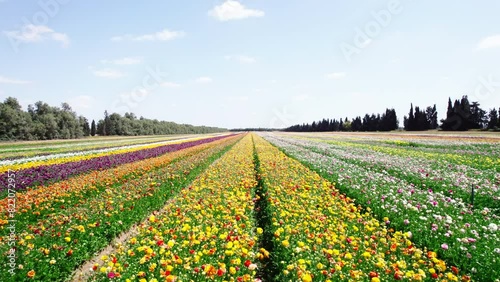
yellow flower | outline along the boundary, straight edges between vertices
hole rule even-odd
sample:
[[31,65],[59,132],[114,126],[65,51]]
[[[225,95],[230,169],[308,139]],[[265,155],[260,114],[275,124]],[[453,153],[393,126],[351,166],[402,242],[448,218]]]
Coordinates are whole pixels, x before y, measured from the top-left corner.
[[301,278],[303,282],[311,282],[312,280],[312,279],[311,275],[306,273],[307,274],[304,274]]

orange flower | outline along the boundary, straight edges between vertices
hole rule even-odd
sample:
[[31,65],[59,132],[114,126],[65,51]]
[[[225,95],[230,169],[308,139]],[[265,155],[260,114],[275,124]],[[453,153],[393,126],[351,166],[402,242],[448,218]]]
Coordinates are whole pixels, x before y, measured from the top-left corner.
[[28,278],[34,278],[36,273],[35,272],[34,270],[30,270],[27,274]]

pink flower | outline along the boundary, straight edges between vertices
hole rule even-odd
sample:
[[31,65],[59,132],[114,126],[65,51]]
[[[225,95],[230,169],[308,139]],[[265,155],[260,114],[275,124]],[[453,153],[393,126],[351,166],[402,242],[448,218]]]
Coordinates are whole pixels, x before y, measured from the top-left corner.
[[116,276],[114,272],[109,272],[107,276],[110,280],[111,279],[115,278],[115,276]]
[[449,246],[445,243],[444,242],[441,246],[442,249],[447,250],[448,250]]

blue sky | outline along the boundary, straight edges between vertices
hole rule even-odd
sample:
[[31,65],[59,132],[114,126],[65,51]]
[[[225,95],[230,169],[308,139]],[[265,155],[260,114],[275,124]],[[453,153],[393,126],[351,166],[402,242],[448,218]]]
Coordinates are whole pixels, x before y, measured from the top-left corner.
[[191,124],[227,127],[279,127],[326,118],[353,117],[394,107],[400,119],[407,113],[411,102],[422,107],[437,104],[441,119],[445,113],[447,99],[467,95],[486,109],[500,106],[500,1],[469,1],[391,0],[387,1],[281,0],[174,1],[160,0],[130,1],[108,0],[104,1],[50,0],[28,1],[0,0],[0,99],[10,96],[16,97],[24,107],[40,100],[55,106],[67,101],[75,111],[91,119],[100,119],[105,109],[111,112],[133,112],[140,116]]

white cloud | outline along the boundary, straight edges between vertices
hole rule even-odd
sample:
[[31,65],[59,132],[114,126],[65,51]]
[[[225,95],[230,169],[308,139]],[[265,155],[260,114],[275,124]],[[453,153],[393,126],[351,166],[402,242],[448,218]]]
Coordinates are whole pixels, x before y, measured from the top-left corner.
[[171,88],[177,88],[181,87],[181,85],[173,82],[164,82],[160,84],[162,87]]
[[143,62],[143,59],[138,57],[126,57],[122,58],[113,60],[102,60],[101,63],[106,64],[125,65],[132,65],[139,64]]
[[119,78],[125,76],[124,74],[117,70],[111,69],[98,69],[98,70],[90,68],[95,76],[106,78],[114,79]]
[[176,38],[181,37],[185,35],[185,32],[181,31],[171,31],[167,29],[162,30],[164,31],[160,31],[152,34],[138,35],[139,36],[128,34],[120,36],[116,36],[111,38],[112,41],[122,41],[126,40],[135,41],[165,41],[172,40]]
[[82,95],[75,97],[71,98],[68,102],[75,110],[84,109],[88,109],[92,107],[96,99],[94,97],[86,95]]
[[477,48],[479,50],[493,48],[500,48],[500,33],[499,35],[495,35],[484,38],[478,43]]
[[333,72],[335,73],[330,73],[326,75],[326,78],[336,80],[342,79],[346,77],[346,73],[344,72]]
[[23,42],[39,42],[45,40],[52,40],[61,42],[63,47],[68,47],[70,42],[69,37],[65,34],[56,32],[48,27],[43,25],[39,25],[27,24],[20,30],[8,31],[4,31],[4,34],[12,39],[17,40]]
[[220,5],[216,6],[208,12],[209,15],[220,21],[240,20],[252,17],[262,17],[265,15],[265,11],[251,9],[247,8],[239,2],[232,0],[228,0]]
[[228,60],[232,60],[236,61],[240,63],[247,64],[252,64],[256,62],[256,60],[255,58],[243,55],[229,55],[224,57],[226,58],[224,59]]
[[28,84],[33,83],[30,81],[21,80],[17,79],[9,78],[4,76],[0,76],[0,84]]
[[210,83],[214,80],[212,78],[208,77],[200,77],[196,79],[196,82],[199,83]]

